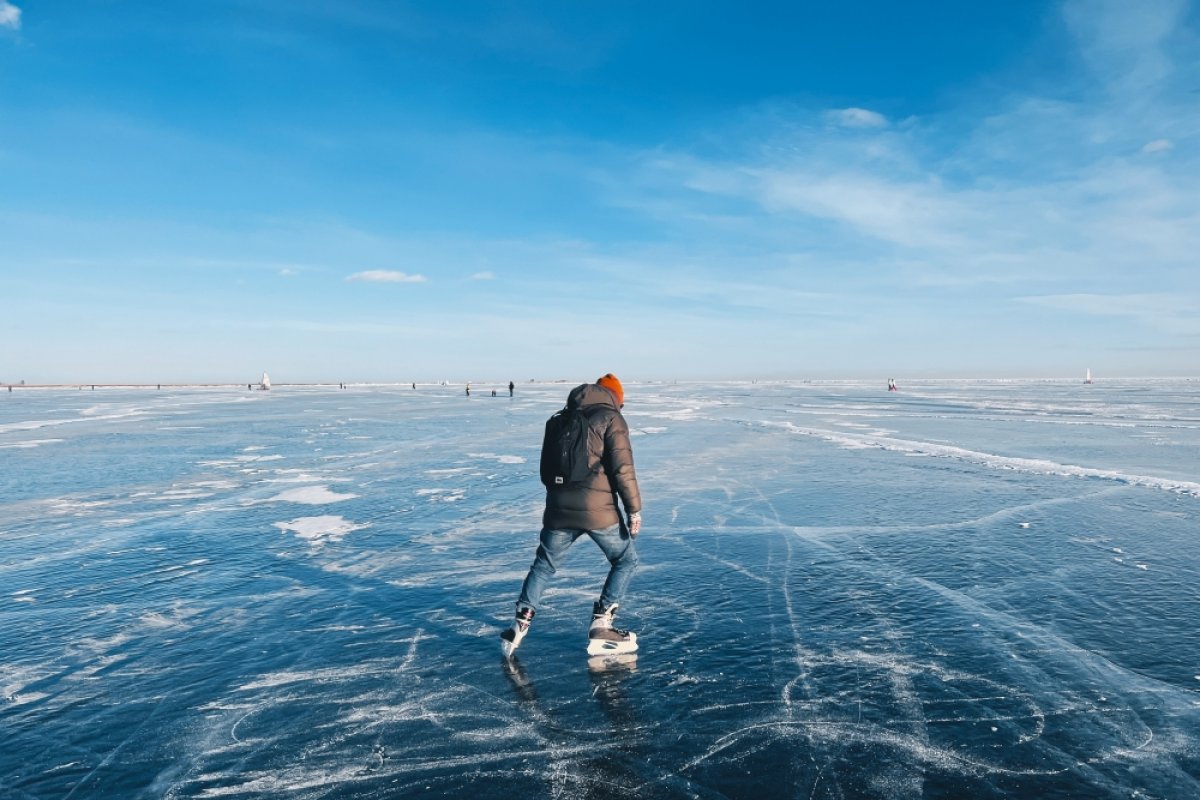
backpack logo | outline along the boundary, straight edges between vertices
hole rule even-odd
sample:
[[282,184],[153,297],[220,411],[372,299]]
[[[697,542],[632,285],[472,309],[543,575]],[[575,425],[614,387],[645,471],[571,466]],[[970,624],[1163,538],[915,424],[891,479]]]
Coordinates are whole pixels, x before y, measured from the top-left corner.
[[589,464],[588,444],[589,428],[587,414],[576,408],[564,408],[550,417],[546,424],[541,456],[540,474],[543,484],[548,487],[563,487],[581,483],[593,472]]

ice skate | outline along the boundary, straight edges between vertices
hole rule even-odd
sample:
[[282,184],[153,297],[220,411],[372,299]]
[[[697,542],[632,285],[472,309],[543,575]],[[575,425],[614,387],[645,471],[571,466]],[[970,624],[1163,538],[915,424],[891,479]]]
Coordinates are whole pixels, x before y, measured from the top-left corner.
[[598,600],[594,605],[592,620],[589,631],[588,653],[592,656],[634,653],[637,649],[637,634],[613,627],[613,617],[619,605],[615,603],[605,609]]
[[511,627],[500,634],[502,640],[501,646],[504,657],[511,657],[527,633],[535,612],[533,608],[522,608],[517,610],[514,621]]

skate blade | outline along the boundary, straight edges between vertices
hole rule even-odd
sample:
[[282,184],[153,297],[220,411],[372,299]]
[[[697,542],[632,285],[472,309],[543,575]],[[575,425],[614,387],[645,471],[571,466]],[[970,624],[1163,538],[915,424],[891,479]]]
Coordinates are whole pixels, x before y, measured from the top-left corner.
[[518,646],[516,643],[508,641],[508,640],[501,638],[501,647],[502,655],[507,659],[512,658]]
[[617,655],[627,654],[636,652],[638,648],[636,639],[624,642],[596,639],[598,640],[589,640],[587,651],[590,656]]

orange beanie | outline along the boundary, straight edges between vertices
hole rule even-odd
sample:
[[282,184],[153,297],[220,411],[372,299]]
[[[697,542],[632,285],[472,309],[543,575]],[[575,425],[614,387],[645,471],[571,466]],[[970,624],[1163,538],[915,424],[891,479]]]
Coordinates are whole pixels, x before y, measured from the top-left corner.
[[614,395],[617,402],[618,406],[623,406],[624,398],[624,394],[622,385],[615,375],[609,373],[596,380],[596,384],[611,391]]

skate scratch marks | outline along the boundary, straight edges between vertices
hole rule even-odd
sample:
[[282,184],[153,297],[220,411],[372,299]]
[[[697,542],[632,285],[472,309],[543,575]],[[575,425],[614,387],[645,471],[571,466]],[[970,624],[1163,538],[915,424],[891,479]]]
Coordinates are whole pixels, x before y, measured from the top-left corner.
[[417,633],[409,640],[410,646],[402,662],[399,667],[399,671],[407,671],[415,661],[419,642],[425,638],[434,638],[432,637],[425,637],[423,629],[418,629]]

